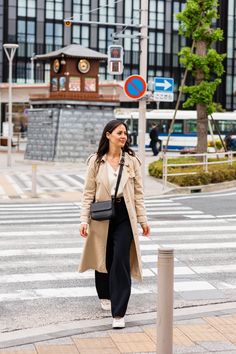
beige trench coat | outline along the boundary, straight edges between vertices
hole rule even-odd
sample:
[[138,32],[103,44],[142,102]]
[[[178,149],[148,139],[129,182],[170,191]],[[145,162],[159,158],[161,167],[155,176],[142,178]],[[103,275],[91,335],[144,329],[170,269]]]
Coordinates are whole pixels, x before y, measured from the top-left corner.
[[[96,154],[88,158],[88,166],[83,195],[82,200],[81,214],[80,221],[88,223],[89,225],[88,237],[86,238],[78,272],[83,272],[89,269],[94,269],[103,273],[107,273],[106,264],[106,248],[108,233],[109,221],[95,221],[90,218],[90,206],[95,196],[96,201],[104,201],[111,198],[106,162],[106,156],[103,157],[100,167],[95,162],[96,158]],[[125,152],[125,162],[121,182],[123,186],[123,194],[129,217],[133,233],[133,239],[130,252],[130,259],[131,273],[132,277],[138,280],[142,280],[142,268],[138,234],[137,223],[143,223],[147,222],[146,211],[144,206],[143,191],[140,163],[137,157],[131,156]]]

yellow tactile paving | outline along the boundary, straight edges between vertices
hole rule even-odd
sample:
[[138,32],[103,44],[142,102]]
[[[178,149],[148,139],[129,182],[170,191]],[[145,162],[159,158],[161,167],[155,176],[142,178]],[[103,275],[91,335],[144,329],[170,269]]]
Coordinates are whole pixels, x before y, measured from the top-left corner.
[[113,349],[117,347],[115,345],[111,338],[107,337],[102,337],[104,338],[73,338],[73,340],[75,343],[79,351],[81,352],[81,350],[86,349]]
[[156,341],[156,328],[154,327],[145,327],[144,330],[145,333],[150,337],[152,341]]
[[215,326],[215,325],[236,324],[236,315],[226,315],[228,316],[224,316],[216,317],[217,316],[212,317],[208,317],[202,318],[210,324]]
[[78,352],[81,354],[118,354],[122,353],[117,349],[111,348],[105,348],[101,349],[83,349]]
[[144,333],[132,333],[134,332],[126,333],[115,333],[111,332],[110,335],[110,336],[115,343],[122,342],[126,342],[133,341],[133,342],[137,341],[137,342],[150,340],[150,338]]
[[178,328],[174,328],[173,331],[173,344],[176,345],[189,347],[187,346],[194,346],[195,344]]
[[40,354],[79,354],[79,352],[75,345],[67,344],[69,345],[47,345],[37,344],[35,345],[37,352],[35,353]]
[[0,175],[0,185],[4,191],[5,191],[6,195],[11,196],[17,196],[18,194],[17,192],[12,185],[7,179],[6,176],[2,175],[1,177]]
[[134,341],[136,342],[121,342],[117,343],[117,346],[120,352],[123,353],[143,353],[148,352],[146,353],[152,352],[156,350],[156,345],[151,341],[144,341],[140,342]]
[[214,327],[228,340],[235,344],[236,344],[236,324],[227,324],[223,325],[219,324],[221,325],[215,325]]
[[111,333],[110,335],[112,339],[115,343],[118,349],[121,353],[132,353],[143,352],[143,353],[147,352],[151,352],[156,350],[156,344],[151,340],[147,334],[138,332],[140,333],[127,333],[119,334]]
[[207,324],[205,325],[180,325],[176,327],[182,332],[191,340],[195,342],[196,341],[227,341],[227,339],[217,330],[212,326]]
[[37,350],[22,350],[19,348],[20,349],[16,348],[18,349],[12,349],[8,348],[10,349],[2,349],[0,350],[0,354],[39,354],[35,351]]
[[[173,343],[174,345],[189,346],[194,346],[194,343],[181,331],[177,328],[173,328]],[[155,343],[156,339],[157,329],[152,327],[146,327],[145,329],[144,327],[144,331]]]
[[236,316],[234,315],[232,316],[210,317],[206,317],[205,320],[213,326],[217,330],[228,340],[235,344],[236,344]]

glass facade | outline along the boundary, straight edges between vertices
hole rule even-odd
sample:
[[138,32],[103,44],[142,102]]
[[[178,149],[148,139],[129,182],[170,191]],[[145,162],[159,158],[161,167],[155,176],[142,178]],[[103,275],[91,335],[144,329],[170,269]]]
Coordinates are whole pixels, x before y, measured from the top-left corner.
[[16,33],[17,43],[19,44],[19,48],[17,51],[17,57],[18,61],[16,67],[16,72],[17,82],[22,83],[29,81],[31,77],[30,72],[30,58],[34,55],[35,51],[36,39],[36,0],[23,0],[17,2],[17,14]]
[[[106,53],[109,45],[113,44],[113,33],[127,34],[127,38],[119,38],[116,43],[124,46],[124,74],[115,79],[123,79],[130,75],[139,73],[139,38],[131,38],[130,35],[138,34],[141,14],[141,0],[72,0],[68,3],[62,0],[12,0],[5,2],[11,10],[5,15],[9,17],[4,23],[3,42],[16,42],[20,45],[16,55],[14,76],[18,82],[26,82],[30,81],[31,57],[35,54],[46,53],[72,43],[77,43],[95,50]],[[147,0],[149,5],[148,22],[148,80],[152,80],[156,76],[174,77],[176,84],[176,96],[183,72],[177,54],[181,47],[185,45],[185,39],[178,36],[178,21],[176,21],[175,14],[181,11],[185,5],[185,0]],[[217,101],[221,102],[224,108],[231,110],[236,109],[236,55],[236,0],[219,0],[220,6],[219,12],[221,16],[219,23],[224,31],[226,39],[223,44],[218,45],[218,49],[222,52],[227,52],[227,59],[225,63],[225,73],[222,85],[216,96]],[[48,79],[48,65],[40,63],[34,68],[36,81],[40,82]],[[106,63],[101,63],[100,72],[100,79],[114,79],[107,72]],[[7,74],[3,63],[0,74],[2,81],[7,81]],[[74,21],[71,27],[65,27],[63,19],[72,17]],[[99,22],[99,24],[91,24],[82,22],[91,21]],[[125,23],[126,27],[118,26],[113,23]],[[167,107],[173,107],[174,103],[168,103]],[[4,25],[8,20],[8,26]]]

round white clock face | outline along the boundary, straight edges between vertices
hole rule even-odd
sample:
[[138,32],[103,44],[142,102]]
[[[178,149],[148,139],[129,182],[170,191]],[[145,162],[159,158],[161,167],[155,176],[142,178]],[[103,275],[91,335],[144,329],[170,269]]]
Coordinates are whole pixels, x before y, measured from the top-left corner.
[[81,59],[80,61],[79,59],[78,66],[78,70],[82,73],[87,73],[90,69],[90,65],[89,61],[85,59]]

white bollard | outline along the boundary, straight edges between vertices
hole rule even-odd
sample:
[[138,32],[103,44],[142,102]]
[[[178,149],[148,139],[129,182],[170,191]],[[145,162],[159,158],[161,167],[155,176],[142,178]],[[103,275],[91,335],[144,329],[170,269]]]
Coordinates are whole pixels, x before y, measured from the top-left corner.
[[33,198],[37,198],[37,164],[32,164],[32,196]]
[[173,318],[174,284],[174,253],[173,249],[158,249],[158,298],[157,321],[157,354],[173,354]]

